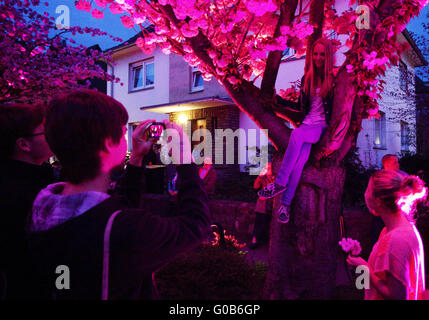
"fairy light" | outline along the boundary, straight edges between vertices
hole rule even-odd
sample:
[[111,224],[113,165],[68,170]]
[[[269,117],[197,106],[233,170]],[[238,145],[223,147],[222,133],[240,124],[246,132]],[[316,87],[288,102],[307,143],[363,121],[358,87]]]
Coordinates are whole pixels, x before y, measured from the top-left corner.
[[404,212],[407,214],[410,214],[413,207],[415,201],[419,199],[421,199],[425,197],[427,193],[427,189],[425,186],[421,191],[417,193],[413,193],[405,196],[402,196],[397,202],[398,207]]

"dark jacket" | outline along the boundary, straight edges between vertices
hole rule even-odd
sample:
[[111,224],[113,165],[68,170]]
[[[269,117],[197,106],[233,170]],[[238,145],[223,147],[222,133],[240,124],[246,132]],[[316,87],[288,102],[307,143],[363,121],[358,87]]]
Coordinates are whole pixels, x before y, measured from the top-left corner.
[[[207,194],[212,195],[213,195],[215,191],[215,187],[217,179],[217,176],[216,171],[213,166],[211,166],[208,171],[206,175],[203,180],[204,186],[207,193]],[[203,167],[200,167],[199,172],[201,171]]]
[[[101,298],[103,242],[104,231],[109,218],[116,210],[122,210],[114,220],[110,241],[109,299],[150,299],[152,295],[152,273],[181,253],[198,245],[207,230],[209,223],[207,196],[204,190],[195,165],[181,165],[177,169],[181,182],[178,197],[179,215],[171,218],[161,218],[154,212],[147,212],[142,209],[132,209],[127,197],[115,195],[107,199],[85,212],[47,230],[32,232],[30,241],[36,273],[39,279],[43,298],[96,300]],[[58,290],[54,284],[59,275],[54,272],[58,265],[66,265],[70,271],[70,289]],[[128,183],[141,181],[142,169],[128,166],[126,175],[130,177]]]
[[[36,196],[41,189],[54,182],[54,178],[53,171],[50,165],[44,164],[40,166],[20,161],[10,160],[0,164],[0,215],[0,272],[4,274],[0,279],[0,296],[4,292],[5,284],[7,289],[6,296],[1,298],[11,299],[28,298],[33,297],[30,291],[31,283],[27,255],[27,245],[25,227],[28,216],[31,212],[31,207]],[[5,278],[7,283],[3,282]]]
[[[282,105],[288,108],[292,108],[292,114],[294,114],[290,117],[300,125],[309,112],[311,107],[310,100],[310,93],[304,93],[303,87],[304,85],[304,75],[301,79],[301,85],[300,94],[298,102],[289,101],[284,99],[277,95],[277,102]],[[333,96],[333,89],[330,95],[322,99],[323,103],[326,124],[327,123],[328,125],[332,116]],[[297,114],[296,111],[300,111]]]

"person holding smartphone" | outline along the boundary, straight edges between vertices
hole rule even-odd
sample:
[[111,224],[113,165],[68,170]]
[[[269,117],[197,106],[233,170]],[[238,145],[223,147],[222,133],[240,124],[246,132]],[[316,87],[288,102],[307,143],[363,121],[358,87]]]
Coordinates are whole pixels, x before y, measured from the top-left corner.
[[[94,90],[82,89],[56,95],[49,103],[46,115],[45,131],[47,142],[62,163],[65,182],[50,185],[39,193],[34,203],[30,228],[30,243],[35,273],[40,282],[40,298],[61,300],[66,299],[92,300],[103,299],[152,299],[152,273],[181,253],[195,247],[201,242],[209,227],[209,213],[207,196],[195,164],[182,164],[180,154],[175,161],[181,183],[178,192],[178,215],[163,219],[158,212],[150,212],[136,208],[135,202],[125,195],[108,195],[109,178],[113,171],[123,169],[127,146],[125,137],[128,114],[123,105],[111,97]],[[135,129],[132,136],[133,148],[122,184],[126,185],[124,194],[137,194],[143,174],[142,161],[159,137],[148,137],[148,129],[154,120],[145,120]],[[66,266],[70,272],[70,288],[62,291],[56,284],[58,275],[54,272],[58,266]],[[182,145],[189,143],[181,127],[165,120],[165,127],[179,131]]]

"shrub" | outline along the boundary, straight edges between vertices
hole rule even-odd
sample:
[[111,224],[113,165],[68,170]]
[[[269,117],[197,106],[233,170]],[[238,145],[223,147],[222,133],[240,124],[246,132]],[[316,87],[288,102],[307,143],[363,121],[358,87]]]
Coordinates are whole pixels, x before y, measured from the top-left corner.
[[344,188],[343,199],[343,205],[350,207],[356,206],[363,207],[365,206],[364,195],[366,189],[370,178],[372,174],[376,171],[375,167],[368,168],[368,169],[364,167],[359,157],[358,151],[357,147],[353,149],[351,149],[343,161],[346,171],[346,176]]
[[214,195],[214,199],[219,200],[244,201],[242,202],[256,202],[257,198],[257,191],[253,187],[254,182],[258,176],[254,175],[250,175],[246,172],[241,172],[239,178],[229,181],[224,181],[221,183],[217,183],[216,187],[216,191]]
[[401,170],[411,175],[418,175],[424,180],[427,185],[429,181],[429,160],[419,154],[415,154],[408,152],[403,152],[399,160]]
[[266,271],[263,265],[259,263],[254,266],[249,265],[245,256],[246,252],[240,251],[245,244],[238,244],[234,237],[230,236],[225,236],[225,244],[220,243],[218,236],[213,242],[207,242],[203,244],[195,250],[187,253],[167,265],[157,272],[155,279],[160,298],[164,300],[207,300],[260,299],[265,278]]

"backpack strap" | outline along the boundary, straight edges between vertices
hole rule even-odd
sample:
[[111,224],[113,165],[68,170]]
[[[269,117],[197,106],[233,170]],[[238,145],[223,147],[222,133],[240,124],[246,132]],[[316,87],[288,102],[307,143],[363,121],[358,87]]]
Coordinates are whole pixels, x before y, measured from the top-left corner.
[[107,223],[104,233],[103,257],[102,272],[102,287],[101,300],[108,300],[109,270],[110,246],[110,238],[113,222],[117,214],[121,212],[121,210],[118,210],[111,215]]

